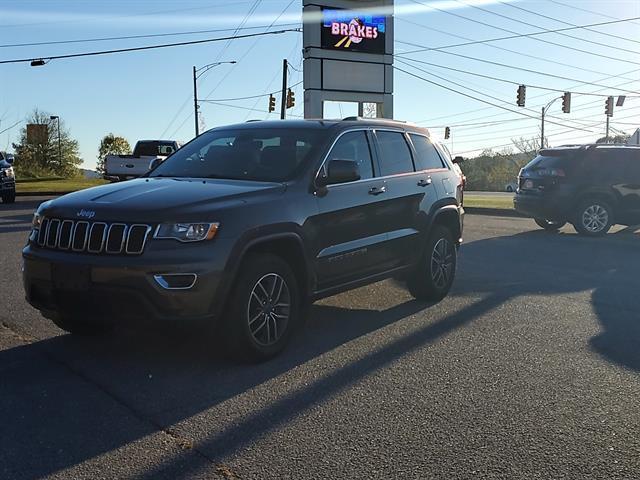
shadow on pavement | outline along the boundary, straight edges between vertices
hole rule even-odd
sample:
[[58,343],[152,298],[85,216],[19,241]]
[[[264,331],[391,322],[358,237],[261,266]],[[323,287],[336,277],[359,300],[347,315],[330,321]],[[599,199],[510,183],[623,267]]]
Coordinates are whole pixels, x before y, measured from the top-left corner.
[[[155,432],[163,430],[272,379],[346,343],[425,310],[428,305],[411,300],[382,311],[313,306],[308,327],[287,352],[270,362],[253,366],[233,364],[216,354],[213,344],[192,334],[157,331],[145,336],[130,333],[99,340],[79,340],[66,335],[0,352],[0,422],[3,432],[0,441],[0,477],[36,479],[122,447]],[[317,380],[281,397],[264,408],[247,414],[238,424],[213,433],[195,448],[208,454],[196,456],[186,465],[176,457],[145,473],[144,478],[187,478],[209,464],[211,458],[220,458],[239,451],[262,436],[409,353],[426,346],[520,295],[552,295],[592,290],[593,307],[604,330],[590,341],[592,348],[608,361],[640,371],[640,330],[638,326],[640,299],[636,291],[639,256],[635,242],[619,242],[612,236],[601,239],[585,239],[566,234],[552,235],[536,231],[476,241],[464,246],[454,295],[481,297],[477,301],[436,322],[420,319],[421,325],[409,335],[392,340],[344,367],[319,372]]]

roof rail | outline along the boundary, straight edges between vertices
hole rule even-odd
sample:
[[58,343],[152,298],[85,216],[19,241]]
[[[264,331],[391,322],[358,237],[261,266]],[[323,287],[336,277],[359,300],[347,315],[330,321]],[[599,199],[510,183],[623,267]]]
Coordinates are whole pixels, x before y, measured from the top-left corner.
[[259,122],[263,120],[260,119],[249,119],[248,121],[247,119],[245,123],[254,122]]

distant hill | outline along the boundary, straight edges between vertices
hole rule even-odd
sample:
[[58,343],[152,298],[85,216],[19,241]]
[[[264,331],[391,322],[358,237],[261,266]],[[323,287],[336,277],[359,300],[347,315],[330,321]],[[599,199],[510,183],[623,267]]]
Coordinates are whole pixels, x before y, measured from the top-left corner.
[[85,169],[81,169],[82,174],[84,178],[89,179],[94,179],[103,177],[97,172],[92,170]]

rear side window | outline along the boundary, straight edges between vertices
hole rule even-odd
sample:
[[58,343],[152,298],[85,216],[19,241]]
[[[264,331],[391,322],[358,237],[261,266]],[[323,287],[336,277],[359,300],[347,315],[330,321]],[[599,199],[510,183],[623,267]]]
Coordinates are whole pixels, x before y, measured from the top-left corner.
[[434,146],[427,137],[421,135],[409,134],[410,137],[416,152],[416,157],[415,161],[417,170],[424,170],[445,168],[444,167],[442,160]]
[[409,147],[403,133],[399,132],[381,131],[377,131],[376,134],[380,151],[380,162],[381,176],[400,174],[414,171],[413,161]]
[[350,160],[358,163],[361,179],[368,179],[373,177],[372,159],[369,145],[365,131],[355,131],[346,133],[340,137],[329,153],[328,160]]

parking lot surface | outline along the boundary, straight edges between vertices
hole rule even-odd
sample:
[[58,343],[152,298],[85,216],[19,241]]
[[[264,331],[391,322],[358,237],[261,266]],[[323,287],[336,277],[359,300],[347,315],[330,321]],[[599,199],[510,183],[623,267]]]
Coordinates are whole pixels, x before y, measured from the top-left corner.
[[640,478],[640,297],[638,293],[639,235],[632,229],[618,229],[601,239],[580,238],[570,226],[553,235],[538,229],[530,219],[467,215],[456,283],[450,296],[434,306],[414,301],[396,281],[385,281],[322,301],[312,307],[306,328],[282,356],[262,365],[236,365],[217,353],[214,342],[186,328],[174,331],[160,325],[144,332],[131,328],[103,339],[80,339],[65,335],[25,303],[20,279],[21,249],[29,231],[31,214],[42,198],[20,197],[15,205],[0,206],[0,479],[65,478],[138,478],[142,479],[233,478],[514,478]]

